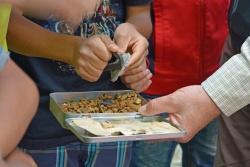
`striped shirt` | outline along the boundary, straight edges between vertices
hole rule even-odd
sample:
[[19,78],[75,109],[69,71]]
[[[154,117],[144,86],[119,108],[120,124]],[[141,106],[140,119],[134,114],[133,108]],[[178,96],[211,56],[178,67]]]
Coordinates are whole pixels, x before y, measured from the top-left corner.
[[241,48],[241,53],[237,54],[230,58],[224,65],[205,81],[202,84],[204,89],[215,103],[225,115],[229,116],[233,114],[250,103],[250,38],[249,36],[243,44]]

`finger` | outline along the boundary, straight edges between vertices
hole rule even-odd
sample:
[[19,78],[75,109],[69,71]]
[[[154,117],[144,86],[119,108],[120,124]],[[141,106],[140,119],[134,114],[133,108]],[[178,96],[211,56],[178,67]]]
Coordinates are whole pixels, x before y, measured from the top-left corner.
[[179,143],[186,143],[190,141],[193,137],[193,135],[191,135],[187,134],[186,136],[175,140]]
[[171,94],[169,95],[157,98],[154,99],[150,101],[145,105],[141,107],[139,111],[141,114],[151,116],[149,115],[154,115],[167,112],[168,113],[174,113],[178,111],[178,104],[175,104],[175,98],[173,94]]
[[136,92],[140,93],[145,91],[149,88],[152,83],[152,80],[149,80],[146,85],[145,83],[144,86],[143,85],[139,91]]
[[115,42],[119,48],[119,52],[123,53],[127,52],[127,51],[129,44],[129,43],[131,39],[131,37],[125,37],[121,35],[118,35],[114,37],[115,41]]
[[[135,60],[133,60],[131,59],[137,55],[132,55],[131,58],[130,62],[128,66],[128,68],[132,68],[130,69],[135,68],[139,66],[143,63],[145,62],[143,61],[146,61],[146,58],[148,54],[148,50],[145,50],[143,54],[140,56],[139,57],[137,60],[133,61]],[[135,61],[133,62],[135,63],[130,63],[132,62]],[[146,64],[146,62],[144,63]]]
[[146,56],[141,63],[142,64],[140,64],[136,67],[131,67],[131,66],[126,68],[125,72],[123,73],[126,75],[134,75],[141,72],[142,71],[146,70],[147,69]]
[[126,69],[126,72],[125,70],[124,75],[135,75],[142,72],[142,71],[146,71],[147,69],[146,62],[145,61],[142,63],[145,63],[139,66],[134,68],[130,68]]
[[151,74],[152,75],[150,71],[148,69],[143,71],[142,71],[136,74],[130,75],[125,75],[124,78],[125,82],[130,84],[131,83],[137,82],[144,79],[145,78],[149,75]]
[[88,81],[91,82],[95,82],[99,79],[98,78],[91,75],[86,71],[85,70],[84,68],[80,67],[77,69],[76,70],[77,74],[83,79]]
[[82,49],[80,52],[80,56],[78,57],[80,57],[78,61],[78,63],[80,63],[88,61],[90,65],[94,67],[95,69],[102,70],[104,69],[107,63],[108,62],[106,62],[102,60],[96,55],[88,48],[84,48],[86,49]]
[[138,92],[142,92],[146,86],[151,84],[153,82],[150,80],[152,76],[152,74],[150,74],[148,75],[143,79],[134,83],[130,84],[132,86],[130,87],[134,89]]
[[181,124],[178,120],[180,119],[177,119],[176,114],[171,114],[170,112],[169,117],[170,122],[179,127],[181,126]]
[[122,82],[130,88],[134,90],[139,93],[145,90],[151,85],[152,81],[150,80],[152,76],[150,73],[149,75],[145,76],[142,80],[132,83],[128,84],[130,83],[125,83],[127,82],[123,79],[122,78]]
[[141,39],[141,41],[134,44],[134,46],[132,46],[132,54],[129,64],[129,66],[133,67],[137,65],[135,64],[140,64],[143,58],[143,61],[146,56],[148,52],[148,43],[146,39]]
[[88,46],[90,49],[94,54],[95,55],[100,59],[105,62],[108,62],[111,58],[112,54],[108,49],[104,43],[100,38],[99,36],[94,36],[89,39],[87,39],[88,41]]
[[80,61],[79,66],[80,67],[85,70],[88,74],[93,76],[94,77],[99,78],[102,72],[102,71],[101,69],[97,69],[93,66],[89,63],[91,62],[86,61],[82,61],[84,60]]
[[114,41],[112,41],[110,37],[106,35],[100,35],[100,38],[105,45],[107,49],[111,52],[118,52],[119,51],[119,47],[116,45]]

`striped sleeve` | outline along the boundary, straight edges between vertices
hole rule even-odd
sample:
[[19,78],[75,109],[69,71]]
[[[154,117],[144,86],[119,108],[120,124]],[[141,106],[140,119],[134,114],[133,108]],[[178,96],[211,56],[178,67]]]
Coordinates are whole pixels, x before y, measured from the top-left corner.
[[225,115],[229,116],[250,103],[250,36],[243,44],[241,49],[241,53],[236,55],[231,58],[219,69],[215,73],[202,83],[203,88],[215,103]]

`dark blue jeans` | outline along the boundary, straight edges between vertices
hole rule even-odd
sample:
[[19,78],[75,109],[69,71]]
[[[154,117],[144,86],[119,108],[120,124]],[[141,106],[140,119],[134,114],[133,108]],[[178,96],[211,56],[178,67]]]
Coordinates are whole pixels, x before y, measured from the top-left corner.
[[[183,167],[212,167],[214,162],[214,158],[216,153],[217,138],[218,132],[218,124],[216,119],[215,121],[211,122],[208,126],[203,129],[189,142],[181,145],[183,152],[182,161]],[[130,166],[133,167],[170,167],[172,158],[176,147],[178,143],[172,141],[156,142],[143,141],[133,142],[132,153],[132,158]],[[157,96],[143,96],[147,98],[151,99]]]

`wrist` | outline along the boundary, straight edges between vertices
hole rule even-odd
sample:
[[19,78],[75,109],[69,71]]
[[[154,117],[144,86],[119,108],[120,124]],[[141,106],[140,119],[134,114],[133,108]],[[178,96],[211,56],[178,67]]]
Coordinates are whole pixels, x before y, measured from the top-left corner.
[[121,24],[117,27],[116,31],[119,32],[121,30],[123,33],[126,32],[130,34],[134,33],[134,32],[138,33],[138,32],[135,26],[132,24],[128,22],[126,22]]
[[73,59],[76,49],[79,45],[81,38],[79,38],[74,36],[59,34],[54,33],[54,36],[50,39],[48,39],[51,44],[52,44],[50,47],[50,58],[56,60],[61,61],[68,64],[73,64]]
[[201,85],[201,89],[203,93],[203,94],[208,105],[209,107],[210,105],[208,112],[209,110],[209,114],[211,118],[215,118],[219,116],[221,113],[221,112],[219,108],[215,102],[213,100],[202,86]]

